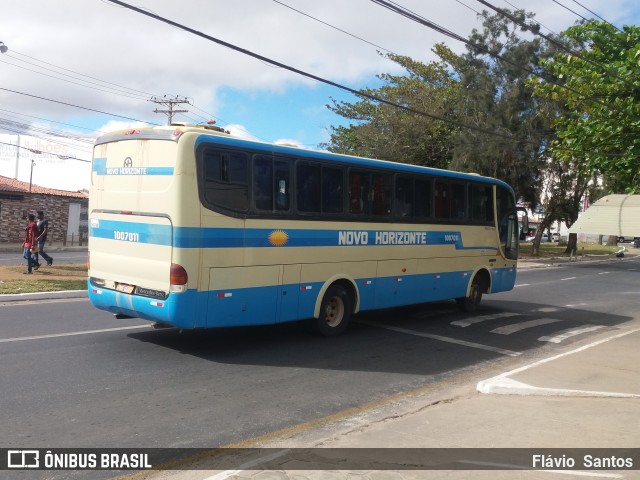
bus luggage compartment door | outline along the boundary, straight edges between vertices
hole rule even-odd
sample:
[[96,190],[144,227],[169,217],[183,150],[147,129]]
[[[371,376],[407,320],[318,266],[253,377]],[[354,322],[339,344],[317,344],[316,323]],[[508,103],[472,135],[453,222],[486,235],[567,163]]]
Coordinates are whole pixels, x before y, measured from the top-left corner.
[[280,283],[282,266],[278,265],[270,266],[222,267],[209,269],[209,293],[207,327],[216,327],[267,324],[276,323],[281,288]]

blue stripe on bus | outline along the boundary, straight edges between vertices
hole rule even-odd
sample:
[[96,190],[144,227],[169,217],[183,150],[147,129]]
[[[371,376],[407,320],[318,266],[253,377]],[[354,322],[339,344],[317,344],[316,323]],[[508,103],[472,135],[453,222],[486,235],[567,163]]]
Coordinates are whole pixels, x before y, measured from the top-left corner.
[[400,246],[453,245],[458,250],[495,249],[495,246],[464,246],[461,231],[376,230],[265,229],[175,227],[164,225],[98,219],[92,219],[90,223],[90,236],[97,238],[171,246],[178,248],[245,248],[278,247],[369,246]]
[[98,176],[172,176],[174,172],[174,167],[155,167],[151,166],[145,167],[106,167],[107,159],[105,158],[94,158],[92,169]]
[[[180,294],[173,293],[164,301],[119,292],[92,286],[89,280],[88,296],[93,305],[101,309],[169,324],[181,328],[227,327],[278,323],[312,317],[323,282],[313,282],[302,284],[292,284],[205,291],[190,290]],[[356,283],[359,293],[361,311],[438,301],[464,296],[473,271],[457,271],[425,274],[362,279],[357,279]],[[511,290],[515,286],[516,268],[491,269],[492,281],[492,293]]]
[[97,224],[90,226],[90,235],[96,238],[102,238],[132,242],[137,243],[141,243],[172,246],[172,227],[169,225],[164,225],[140,223],[107,220],[101,219]]

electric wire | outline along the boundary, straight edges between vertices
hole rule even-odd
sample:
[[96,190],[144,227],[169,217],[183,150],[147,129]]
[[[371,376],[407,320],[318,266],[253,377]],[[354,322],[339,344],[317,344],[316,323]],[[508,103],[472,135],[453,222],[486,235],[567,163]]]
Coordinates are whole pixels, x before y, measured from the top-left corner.
[[396,103],[359,90],[355,89],[307,72],[248,50],[181,24],[169,19],[147,11],[129,4],[120,0],[107,0],[110,2],[127,8],[131,10],[157,20],[233,50],[283,69],[314,80],[319,82],[324,83],[349,92],[357,96],[367,98],[376,102],[398,108],[418,115],[445,122],[458,127],[473,130],[478,132],[511,140],[516,140],[512,136],[475,126],[462,123],[458,121]]
[[292,7],[278,0],[274,0],[272,1],[284,7],[296,12],[313,20],[345,34],[361,41],[389,53],[394,53],[388,49],[358,36],[335,26],[317,18],[302,11]]
[[0,87],[0,91],[1,90],[17,94],[50,102],[73,107],[106,115],[110,116],[147,124],[156,126],[160,126],[158,124],[151,122],[130,117],[120,115],[86,107],[81,106],[57,100],[47,98],[10,89],[2,87]]
[[[86,85],[78,82],[42,72],[23,66],[12,63],[5,60],[0,60],[0,62],[34,73],[53,79],[62,81],[85,88],[87,88],[111,94],[116,94],[127,98],[139,100],[142,98],[136,97],[120,92],[115,92],[101,88],[97,86]],[[16,58],[15,56],[10,58]]]
[[[104,80],[88,75],[63,67],[44,61],[12,49],[10,52],[16,54],[55,68],[61,70],[94,80],[101,83],[117,87],[123,91],[128,91],[132,94],[138,94],[144,98],[148,98],[154,96],[154,94],[135,89]],[[26,63],[30,63],[23,60],[13,57]],[[38,67],[43,69],[46,67]],[[31,64],[37,66],[37,65],[38,64]]]
[[7,145],[12,147],[30,151],[30,152],[38,154],[49,155],[55,156],[63,160],[75,160],[87,163],[91,163],[92,160],[82,159],[75,157],[63,155],[59,155],[46,152],[40,152],[34,149],[13,144],[0,141],[0,144]]
[[488,48],[473,42],[411,11],[392,1],[380,0],[371,0],[372,2],[384,7],[396,13],[420,24],[468,45],[475,50],[488,55],[514,67],[520,70],[542,79],[559,87],[571,92],[588,101],[598,104],[612,110],[612,106],[593,97],[589,97],[572,87],[560,82],[541,71],[537,72],[492,51]]
[[612,26],[622,33],[624,31],[619,28],[599,15],[580,3],[576,0],[573,0],[573,2],[580,6],[587,11],[599,19],[608,24]]
[[[503,9],[497,7],[485,0],[475,0],[483,5],[493,10],[518,25],[531,31],[534,35],[538,35],[567,53],[580,59],[585,62],[597,67],[609,75],[623,81],[629,80],[620,76],[603,65],[581,55],[581,53],[569,47],[562,42],[555,39],[554,38],[539,32],[539,28],[535,26],[529,25]],[[558,3],[556,0],[554,2]]]

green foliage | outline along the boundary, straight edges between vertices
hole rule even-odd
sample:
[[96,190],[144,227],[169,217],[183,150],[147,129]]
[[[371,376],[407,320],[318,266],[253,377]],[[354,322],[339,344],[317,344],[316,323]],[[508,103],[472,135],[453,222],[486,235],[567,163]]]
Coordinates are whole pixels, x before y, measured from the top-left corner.
[[556,157],[564,160],[577,162],[583,175],[601,174],[606,177],[609,190],[633,192],[640,190],[640,138],[637,133],[640,126],[640,29],[636,26],[625,26],[622,32],[608,23],[593,21],[568,28],[564,33],[565,38],[581,49],[579,57],[563,51],[558,52],[551,58],[541,60],[541,66],[562,82],[562,86],[547,82],[531,80],[537,97],[559,102],[565,109],[564,114],[557,116],[551,112],[545,112],[558,134],[550,149]]
[[[449,162],[451,145],[450,138],[455,129],[449,124],[383,104],[379,104],[363,97],[355,103],[333,101],[333,105],[327,105],[332,111],[354,122],[347,127],[332,127],[330,143],[326,146],[331,151],[441,168],[446,168]],[[407,74],[399,76],[383,74],[378,77],[386,83],[380,89],[366,89],[364,92],[411,108],[441,116],[446,116],[457,86],[443,63],[424,64],[406,57],[389,54],[388,58],[400,65],[406,70]]]
[[[349,126],[333,127],[327,148],[332,151],[442,168],[473,172],[502,179],[514,187],[518,197],[533,205],[538,202],[541,174],[545,161],[541,153],[548,142],[550,129],[547,118],[540,115],[538,105],[532,97],[532,88],[527,82],[533,70],[537,69],[540,56],[545,54],[544,44],[537,40],[522,40],[509,21],[498,15],[483,14],[483,31],[472,31],[470,39],[477,47],[469,47],[467,54],[458,55],[442,43],[433,48],[440,61],[424,64],[403,56],[386,55],[405,70],[405,75],[379,75],[385,86],[366,93],[450,120],[449,123],[411,113],[363,98],[353,103],[335,102],[328,108],[352,122]],[[530,19],[530,14],[519,11],[513,15]],[[486,51],[503,58],[498,60]]]

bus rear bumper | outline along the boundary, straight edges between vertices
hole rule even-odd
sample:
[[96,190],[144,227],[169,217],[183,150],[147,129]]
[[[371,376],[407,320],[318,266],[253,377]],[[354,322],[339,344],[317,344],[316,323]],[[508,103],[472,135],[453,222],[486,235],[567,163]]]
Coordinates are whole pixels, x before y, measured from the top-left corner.
[[197,293],[194,289],[181,293],[170,293],[166,299],[156,299],[117,291],[92,285],[89,279],[88,284],[88,298],[96,308],[110,312],[118,316],[124,316],[144,319],[181,328],[196,328],[202,325],[197,324],[198,315],[196,310],[197,302]]

